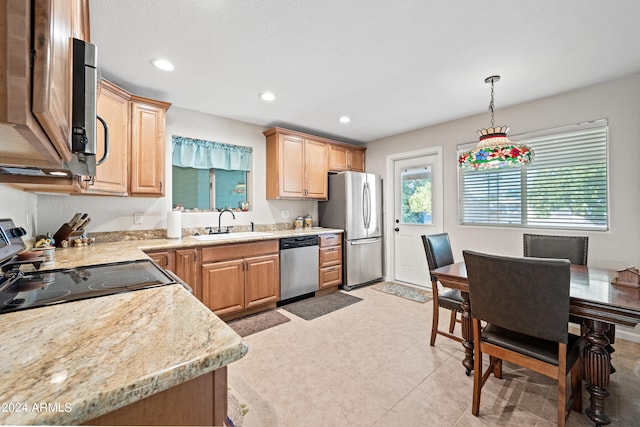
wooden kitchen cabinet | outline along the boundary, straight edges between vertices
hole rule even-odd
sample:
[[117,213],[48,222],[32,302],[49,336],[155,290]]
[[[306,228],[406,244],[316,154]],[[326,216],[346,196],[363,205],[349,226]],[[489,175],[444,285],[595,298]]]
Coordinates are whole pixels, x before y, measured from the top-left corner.
[[199,275],[200,255],[199,254],[200,250],[196,248],[188,248],[184,249],[176,249],[174,257],[174,268],[173,272],[188,285],[192,288],[193,295],[202,300],[201,283]]
[[89,17],[88,0],[37,0],[31,1],[9,0],[2,3],[0,18],[0,125],[0,164],[60,168],[63,160],[71,160],[72,64],[71,37],[89,40]]
[[279,270],[279,242],[274,240],[251,243],[230,244],[202,248],[201,282],[202,286],[202,302],[213,311],[224,319],[229,319],[271,307],[275,306],[280,297]]
[[165,138],[166,112],[172,104],[132,95],[131,100],[131,146],[130,169],[130,196],[140,196],[163,197],[165,193]]
[[323,234],[319,236],[319,289],[323,289],[337,287],[342,284],[342,243],[341,234]]
[[323,141],[310,135],[278,128],[274,128],[263,132],[267,140],[267,199],[313,199],[326,200],[328,195],[328,157],[329,153],[327,144]]
[[348,146],[343,144],[330,144],[330,155],[329,170],[333,172],[350,171],[355,171],[364,172],[365,168],[365,147]]
[[[106,80],[102,80],[97,101],[97,113],[107,122],[109,135],[109,156],[102,164],[97,166],[96,176],[93,181],[84,181],[83,192],[96,194],[126,196],[128,192],[129,181],[128,176],[128,166],[130,146],[130,129],[129,125],[130,101],[131,94],[114,84]],[[102,125],[99,121],[97,128],[97,139],[96,160],[101,159],[104,153],[104,134]]]
[[175,253],[172,251],[157,251],[153,252],[147,252],[146,254],[155,262],[162,268],[166,270],[173,271],[175,270]]

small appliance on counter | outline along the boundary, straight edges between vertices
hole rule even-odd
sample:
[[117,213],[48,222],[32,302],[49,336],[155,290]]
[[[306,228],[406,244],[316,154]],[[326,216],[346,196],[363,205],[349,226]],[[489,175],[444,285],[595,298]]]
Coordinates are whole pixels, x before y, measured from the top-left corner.
[[36,270],[45,258],[18,260],[16,256],[26,248],[22,238],[24,231],[16,227],[11,219],[0,219],[0,264],[2,272],[0,276],[0,314],[90,298],[172,284],[181,284],[191,292],[189,286],[170,273],[162,269],[150,260],[140,260],[111,263],[72,268],[27,272],[19,270],[21,265],[27,263],[33,264]]

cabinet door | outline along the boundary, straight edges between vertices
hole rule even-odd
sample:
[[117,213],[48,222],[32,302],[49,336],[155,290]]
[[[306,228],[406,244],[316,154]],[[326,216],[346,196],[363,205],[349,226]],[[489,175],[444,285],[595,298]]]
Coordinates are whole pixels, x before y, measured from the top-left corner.
[[82,36],[83,31],[75,28],[80,24],[77,20],[86,15],[80,8],[86,7],[85,2],[80,0],[65,1],[43,0],[33,0],[33,48],[35,52],[33,63],[32,111],[60,156],[67,161],[71,159],[72,76],[72,48],[71,38],[75,36]]
[[363,172],[365,171],[365,152],[361,150],[357,150],[349,150],[349,155],[348,166],[349,170]]
[[226,261],[203,264],[201,268],[202,290],[202,296],[201,301],[208,307],[218,315],[223,315],[233,313],[243,309],[245,300],[245,260],[232,260]]
[[174,253],[167,251],[160,251],[156,252],[151,252],[146,254],[161,267],[166,270],[174,271]]
[[149,100],[137,97],[132,97],[131,110],[131,155],[130,164],[131,168],[130,187],[130,196],[147,196],[160,197],[164,196],[165,162],[165,117],[168,104],[158,103],[153,103]]
[[175,251],[175,271],[176,275],[191,287],[194,295],[196,298],[201,299],[201,292],[200,281],[198,277],[198,261],[199,263],[197,249],[193,248],[188,249],[179,249]]
[[300,198],[305,196],[304,177],[305,158],[304,139],[297,137],[285,135],[280,135],[279,140],[279,180],[280,188],[279,197],[296,197]]
[[305,197],[317,199],[327,199],[328,193],[328,148],[325,143],[312,140],[306,140],[305,143]]
[[329,170],[338,172],[348,170],[348,161],[347,157],[348,153],[347,147],[332,144],[330,147],[330,159]]
[[279,275],[279,255],[276,254],[246,258],[245,277],[245,308],[250,308],[272,302],[274,303],[278,301],[280,296]]
[[[95,181],[87,184],[87,192],[93,193],[126,196],[128,191],[128,175],[129,143],[130,138],[129,127],[129,94],[125,91],[109,82],[103,80],[97,102],[97,113],[107,122],[109,133],[109,156],[103,164],[97,166]],[[104,134],[102,124],[98,121],[97,130],[97,146],[96,157],[98,161],[104,155]]]

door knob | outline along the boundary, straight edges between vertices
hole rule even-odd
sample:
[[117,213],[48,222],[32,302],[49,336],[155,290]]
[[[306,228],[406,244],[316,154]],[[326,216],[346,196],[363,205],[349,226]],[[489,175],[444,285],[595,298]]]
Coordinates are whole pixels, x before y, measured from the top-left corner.
[[397,232],[399,231],[399,228],[397,227],[393,229]]

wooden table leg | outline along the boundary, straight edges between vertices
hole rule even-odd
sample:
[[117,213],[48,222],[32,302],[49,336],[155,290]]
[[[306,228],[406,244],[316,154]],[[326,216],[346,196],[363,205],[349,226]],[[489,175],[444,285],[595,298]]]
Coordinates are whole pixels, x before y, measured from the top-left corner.
[[587,383],[587,389],[590,395],[590,407],[585,409],[585,414],[598,425],[609,425],[611,421],[605,410],[605,400],[609,395],[608,389],[610,377],[610,355],[606,348],[609,344],[609,340],[607,334],[610,325],[604,322],[593,320],[587,320],[587,332],[585,335],[587,342],[587,346],[584,351],[584,364]]
[[463,300],[461,304],[462,310],[461,323],[462,327],[463,345],[465,352],[465,357],[462,363],[466,370],[466,376],[470,375],[474,368],[474,347],[473,338],[472,319],[470,309],[469,295],[468,292],[461,291],[461,295]]

